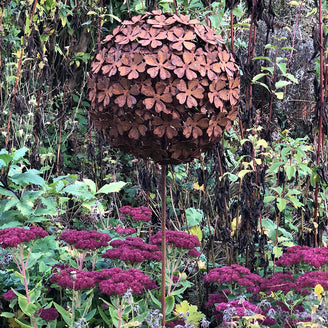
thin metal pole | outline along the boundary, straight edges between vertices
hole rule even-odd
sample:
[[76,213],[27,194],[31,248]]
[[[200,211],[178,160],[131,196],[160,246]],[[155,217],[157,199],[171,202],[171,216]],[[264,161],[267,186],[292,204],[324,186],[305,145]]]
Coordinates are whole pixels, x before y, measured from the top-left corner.
[[162,319],[162,326],[165,327],[165,320],[166,304],[165,300],[166,270],[166,183],[167,167],[165,164],[161,166],[161,235],[162,239],[161,244],[162,259],[161,264],[162,262],[161,275],[161,295]]

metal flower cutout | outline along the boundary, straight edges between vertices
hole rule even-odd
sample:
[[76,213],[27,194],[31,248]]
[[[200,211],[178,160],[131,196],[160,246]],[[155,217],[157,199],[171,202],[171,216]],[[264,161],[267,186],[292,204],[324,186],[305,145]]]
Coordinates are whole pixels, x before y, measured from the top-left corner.
[[88,79],[88,95],[91,102],[90,115],[97,129],[104,131],[110,143],[122,150],[144,158],[150,158],[161,164],[190,162],[194,157],[199,157],[203,151],[210,149],[219,141],[224,131],[229,129],[237,116],[240,87],[239,71],[233,57],[227,50],[220,36],[215,34],[212,29],[185,15],[173,15],[157,10],[127,19],[104,39],[100,51],[96,54]]

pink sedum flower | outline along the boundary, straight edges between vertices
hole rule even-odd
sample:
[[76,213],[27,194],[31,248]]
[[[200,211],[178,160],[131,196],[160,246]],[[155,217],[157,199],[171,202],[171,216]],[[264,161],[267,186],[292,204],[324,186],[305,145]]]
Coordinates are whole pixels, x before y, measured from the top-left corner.
[[37,238],[43,238],[48,235],[48,233],[40,227],[33,226],[28,229],[22,228],[9,228],[1,230],[0,231],[0,246],[3,248],[13,247],[17,247],[19,244],[26,243]]
[[60,239],[77,249],[84,250],[94,250],[99,248],[108,246],[108,242],[112,239],[108,234],[95,231],[96,230],[84,231],[78,231],[74,229],[62,233]]
[[42,319],[49,322],[50,321],[52,321],[58,318],[59,314],[56,308],[50,308],[46,309],[42,308],[37,311],[39,312],[37,312]]
[[13,292],[14,291],[10,289],[10,290],[3,294],[3,298],[8,301],[12,300],[16,298],[16,294]]

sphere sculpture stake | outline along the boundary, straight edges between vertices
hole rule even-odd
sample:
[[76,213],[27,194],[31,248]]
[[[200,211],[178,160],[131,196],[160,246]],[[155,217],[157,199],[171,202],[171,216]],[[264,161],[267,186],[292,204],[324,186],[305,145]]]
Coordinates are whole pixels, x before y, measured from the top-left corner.
[[166,184],[167,164],[187,163],[196,158],[200,158],[202,153],[213,148],[219,142],[224,131],[228,131],[237,116],[240,87],[239,71],[233,57],[227,50],[221,37],[195,19],[191,19],[185,15],[173,15],[156,10],[126,20],[104,39],[100,49],[96,55],[88,79],[88,95],[91,102],[90,115],[97,129],[104,131],[109,143],[123,151],[145,159],[151,159],[162,166],[161,179],[161,192],[162,266],[162,300],[163,327],[165,323],[165,300],[166,222]]

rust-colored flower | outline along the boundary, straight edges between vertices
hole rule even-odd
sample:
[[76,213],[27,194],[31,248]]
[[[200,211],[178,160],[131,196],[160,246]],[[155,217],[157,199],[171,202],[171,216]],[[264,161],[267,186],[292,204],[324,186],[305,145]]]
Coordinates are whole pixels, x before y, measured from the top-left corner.
[[109,79],[109,78],[104,77],[97,83],[97,87],[99,91],[100,90],[97,95],[97,99],[99,103],[103,102],[103,104],[105,107],[110,103],[110,99],[113,95],[113,88],[112,84]]
[[185,75],[189,81],[197,78],[197,73],[195,72],[198,68],[198,64],[195,60],[194,56],[191,52],[187,51],[185,51],[182,56],[183,60],[178,56],[173,54],[171,58],[171,61],[174,66],[176,66],[176,69],[174,69],[174,73],[180,78],[181,78]]
[[168,103],[172,102],[172,96],[168,91],[168,87],[166,83],[162,82],[157,82],[155,86],[155,91],[154,88],[150,85],[152,84],[147,85],[143,85],[142,90],[141,88],[141,93],[148,97],[143,102],[146,108],[146,109],[150,109],[154,107],[155,105],[155,110],[158,114],[159,113],[165,110],[166,106],[164,103]]
[[235,72],[236,68],[234,64],[231,60],[231,54],[226,51],[222,51],[218,53],[218,55],[220,60],[219,63],[215,63],[213,66],[214,71],[215,71],[218,73],[222,72],[226,72],[228,76],[233,77]]
[[164,115],[166,116],[163,116],[163,120],[161,117],[154,117],[152,124],[154,128],[154,134],[161,138],[165,135],[168,139],[172,139],[178,135],[178,131],[181,126],[179,121],[174,119],[172,120],[168,115]]
[[122,56],[122,66],[119,67],[119,69],[121,76],[125,76],[128,75],[127,77],[129,80],[138,78],[140,73],[144,72],[146,64],[143,60],[143,56],[137,53],[132,56],[132,57],[128,55]]
[[132,27],[132,25],[127,25],[126,27],[121,30],[121,34],[116,35],[115,42],[121,45],[127,44],[135,40],[139,37],[141,32],[141,28],[138,26]]
[[196,80],[188,81],[187,83],[183,80],[181,80],[179,84],[178,83],[177,88],[180,92],[176,96],[179,101],[180,105],[186,103],[187,107],[190,108],[197,106],[197,100],[195,99],[202,99],[204,95],[203,96],[204,88],[199,84],[198,80]]
[[108,54],[106,58],[105,59],[104,65],[102,67],[102,72],[103,74],[108,76],[109,77],[114,76],[117,72],[119,66],[120,68],[121,64],[121,55],[119,51],[114,48],[112,48],[108,50]]
[[229,87],[228,91],[229,95],[229,100],[231,104],[232,105],[236,105],[238,102],[240,95],[240,79],[239,77],[235,79],[228,78],[229,83]]
[[97,74],[102,67],[102,66],[105,61],[105,55],[107,51],[106,47],[105,49],[104,47],[96,56],[94,61],[92,65],[92,72]]
[[155,78],[159,73],[160,79],[164,80],[171,77],[171,73],[167,70],[171,70],[175,68],[169,60],[170,58],[170,54],[167,47],[165,46],[155,55],[146,55],[145,57],[145,61],[147,65],[151,66],[151,67],[147,69],[147,73],[153,78]]
[[188,117],[184,125],[183,134],[184,134],[186,138],[190,138],[191,135],[194,139],[196,139],[203,135],[203,130],[207,129],[209,120],[201,114],[195,114],[192,118]]
[[151,48],[156,48],[162,45],[161,39],[162,40],[166,39],[167,35],[166,31],[165,31],[153,27],[149,29],[149,31],[142,29],[139,36],[138,42],[143,46],[151,45]]
[[216,108],[224,108],[223,101],[230,99],[229,98],[228,90],[226,88],[226,81],[223,79],[216,79],[218,80],[212,82],[209,87],[209,91],[208,96],[210,102],[213,103]]
[[223,131],[222,127],[226,126],[228,119],[225,117],[226,113],[220,112],[219,114],[215,115],[210,119],[209,124],[207,131],[208,136],[211,138],[215,137],[216,138],[220,137],[222,135]]
[[130,87],[130,83],[127,79],[123,78],[122,78],[120,82],[121,83],[114,83],[112,89],[113,94],[115,95],[119,95],[115,100],[114,102],[122,108],[125,104],[129,107],[131,107],[136,104],[137,100],[136,100],[135,96],[139,95],[140,91],[139,92],[139,87],[135,84]]
[[181,26],[181,28],[177,27],[173,27],[168,31],[167,35],[167,39],[172,42],[171,48],[176,50],[178,51],[182,51],[184,46],[187,50],[191,50],[195,48],[195,44],[191,41],[195,39],[195,34],[190,30],[185,31]]

